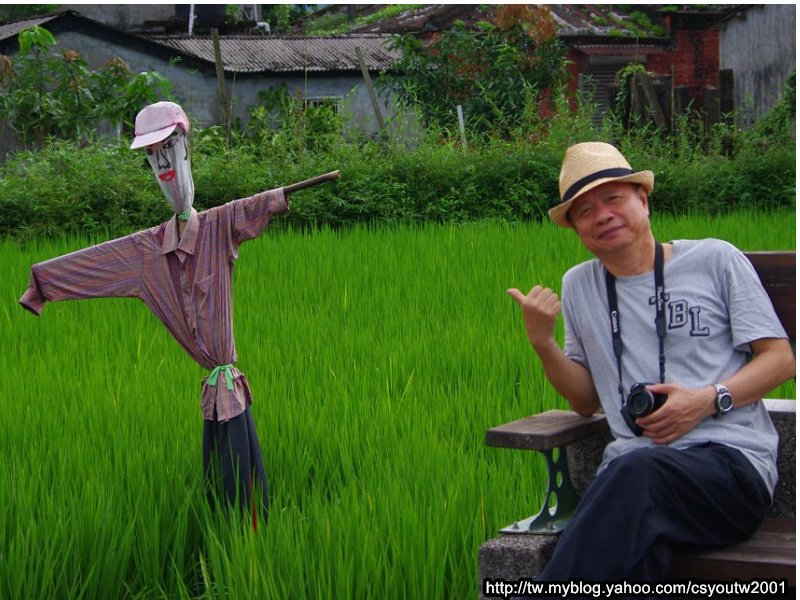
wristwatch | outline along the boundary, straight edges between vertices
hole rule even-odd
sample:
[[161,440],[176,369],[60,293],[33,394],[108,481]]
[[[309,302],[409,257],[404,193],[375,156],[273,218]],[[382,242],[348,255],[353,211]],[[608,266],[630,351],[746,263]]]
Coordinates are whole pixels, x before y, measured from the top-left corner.
[[734,407],[733,398],[728,388],[723,385],[718,383],[718,384],[713,385],[717,392],[715,400],[715,405],[718,417],[731,411]]

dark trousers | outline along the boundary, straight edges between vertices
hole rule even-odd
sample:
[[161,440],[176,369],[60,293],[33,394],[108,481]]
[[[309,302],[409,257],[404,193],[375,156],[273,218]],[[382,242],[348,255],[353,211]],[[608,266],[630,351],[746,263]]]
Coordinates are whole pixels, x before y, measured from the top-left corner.
[[752,537],[771,504],[770,495],[760,475],[741,452],[721,445],[709,443],[684,450],[677,450],[661,446],[633,451],[614,460],[591,484],[557,545],[554,555],[539,578],[543,581],[617,581],[658,582],[668,578],[674,549],[679,546],[728,546]]
[[254,529],[256,528],[257,514],[261,513],[265,524],[268,516],[268,490],[267,479],[260,448],[250,407],[242,414],[224,423],[208,420],[204,420],[203,445],[203,464],[209,501],[212,507],[222,491],[231,505],[238,504],[242,511],[252,515]]

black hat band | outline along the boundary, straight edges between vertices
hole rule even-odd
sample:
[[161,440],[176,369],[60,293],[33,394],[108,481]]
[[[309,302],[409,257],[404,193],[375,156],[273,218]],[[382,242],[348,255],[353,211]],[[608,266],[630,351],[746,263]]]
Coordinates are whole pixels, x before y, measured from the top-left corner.
[[634,174],[635,173],[632,169],[626,168],[610,168],[595,172],[579,180],[569,187],[562,198],[562,202],[567,202],[581,189],[587,185],[599,179],[613,177],[621,177]]

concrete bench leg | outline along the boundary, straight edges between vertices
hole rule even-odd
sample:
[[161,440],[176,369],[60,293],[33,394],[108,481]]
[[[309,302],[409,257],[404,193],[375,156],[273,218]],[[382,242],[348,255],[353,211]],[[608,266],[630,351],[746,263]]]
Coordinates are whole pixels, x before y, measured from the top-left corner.
[[515,534],[502,535],[483,544],[479,550],[479,599],[483,600],[487,598],[484,594],[484,582],[487,578],[493,580],[502,580],[511,582],[523,579],[533,579],[539,575],[549,561],[554,551],[558,539],[558,535]]

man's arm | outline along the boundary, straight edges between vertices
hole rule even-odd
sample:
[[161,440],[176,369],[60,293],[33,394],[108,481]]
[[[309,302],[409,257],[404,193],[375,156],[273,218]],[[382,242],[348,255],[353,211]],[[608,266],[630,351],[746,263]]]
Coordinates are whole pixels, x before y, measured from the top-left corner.
[[657,444],[668,444],[685,434],[706,418],[716,413],[715,400],[716,396],[715,383],[721,383],[729,389],[734,399],[734,409],[759,400],[770,391],[795,375],[796,366],[795,358],[790,345],[786,339],[764,338],[749,343],[754,357],[738,371],[721,382],[711,382],[706,386],[696,389],[668,383],[648,386],[650,391],[668,394],[668,400],[661,408],[650,415],[637,420],[637,424],[645,430],[644,435],[650,438]]
[[583,416],[588,416],[599,410],[600,404],[591,374],[585,367],[567,357],[558,344],[553,334],[557,317],[561,311],[561,304],[558,296],[549,289],[536,286],[526,296],[517,289],[510,289],[506,292],[512,296],[519,305],[522,311],[529,340],[543,366],[546,376],[558,393],[565,397],[574,411]]

